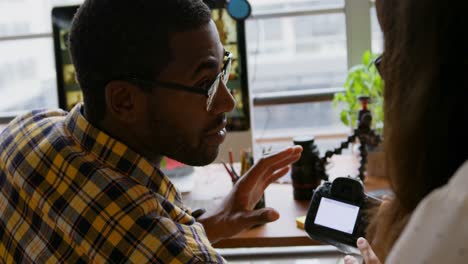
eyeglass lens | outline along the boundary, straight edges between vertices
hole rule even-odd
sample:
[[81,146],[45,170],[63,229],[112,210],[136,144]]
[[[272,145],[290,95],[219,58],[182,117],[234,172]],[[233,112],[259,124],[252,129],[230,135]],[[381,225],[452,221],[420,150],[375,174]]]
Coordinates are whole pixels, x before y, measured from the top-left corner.
[[207,105],[207,111],[210,111],[212,106],[212,103],[214,99],[218,89],[219,85],[220,78],[222,74],[220,73],[215,80],[208,92]]
[[207,111],[210,111],[212,107],[212,104],[217,93],[219,86],[220,79],[222,78],[222,81],[224,85],[228,82],[232,64],[232,59],[228,59],[226,62],[226,66],[224,70],[225,71],[220,72],[219,74],[210,88],[208,92],[207,105]]
[[223,83],[226,84],[228,82],[231,70],[232,63],[232,59],[228,59],[227,64],[225,70],[223,74]]

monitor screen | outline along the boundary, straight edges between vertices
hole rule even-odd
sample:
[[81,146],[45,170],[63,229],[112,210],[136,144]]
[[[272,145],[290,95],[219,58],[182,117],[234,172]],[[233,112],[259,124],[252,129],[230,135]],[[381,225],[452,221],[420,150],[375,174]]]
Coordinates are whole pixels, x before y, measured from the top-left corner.
[[359,210],[359,207],[353,205],[330,199],[322,197],[319,206],[314,223],[318,225],[324,226],[329,228],[351,234],[353,233]]
[[75,106],[78,102],[82,102],[83,99],[81,90],[76,80],[74,66],[73,66],[69,52],[68,43],[69,30],[71,26],[72,19],[78,7],[79,6],[69,6],[65,7],[55,7],[52,11],[52,19],[54,43],[55,58],[57,77],[57,84],[59,100],[59,107],[68,111]]
[[[250,129],[250,120],[247,69],[245,35],[244,22],[235,20],[230,17],[224,7],[218,4],[223,1],[211,2],[206,1],[212,11],[212,16],[220,35],[220,39],[226,50],[233,53],[233,64],[227,85],[231,90],[236,100],[236,108],[228,114],[228,120],[227,129],[231,131],[245,131]],[[83,100],[83,96],[75,76],[75,71],[70,56],[68,46],[68,37],[72,19],[76,11],[79,6],[69,6],[65,7],[55,7],[52,11],[52,18],[54,42],[59,102],[59,107],[68,111]]]

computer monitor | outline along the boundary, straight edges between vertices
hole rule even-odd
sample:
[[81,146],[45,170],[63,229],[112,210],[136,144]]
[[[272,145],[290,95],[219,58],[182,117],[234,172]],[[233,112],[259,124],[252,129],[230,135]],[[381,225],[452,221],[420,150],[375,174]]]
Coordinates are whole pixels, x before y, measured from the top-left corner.
[[[230,131],[227,136],[225,143],[221,146],[218,158],[226,160],[228,151],[232,150],[234,154],[234,159],[239,160],[239,154],[242,149],[252,149],[251,116],[251,103],[249,97],[247,70],[246,45],[244,22],[232,19],[228,14],[224,6],[224,1],[214,0],[205,0],[205,3],[211,8],[213,19],[218,29],[221,41],[226,49],[234,54],[233,66],[228,84],[227,85],[232,91],[237,102],[236,107],[232,112],[228,114],[228,121],[227,130]],[[75,5],[73,6],[55,7],[52,11],[52,21],[57,79],[57,83],[59,107],[68,111],[79,102],[83,101],[83,96],[75,76],[75,71],[70,57],[68,43],[68,36],[72,19],[79,6]]]

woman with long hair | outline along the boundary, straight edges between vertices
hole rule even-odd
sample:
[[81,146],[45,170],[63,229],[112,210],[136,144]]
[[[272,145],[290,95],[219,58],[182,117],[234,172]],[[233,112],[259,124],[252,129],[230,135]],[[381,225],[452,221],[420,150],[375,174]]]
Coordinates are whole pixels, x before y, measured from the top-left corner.
[[[387,171],[394,194],[393,198],[383,203],[369,228],[367,237],[370,244],[364,239],[358,239],[358,246],[361,250],[366,263],[379,263],[379,259],[388,263],[439,263],[443,260],[447,263],[467,263],[464,255],[468,256],[468,229],[465,224],[456,225],[468,221],[468,162],[468,134],[465,128],[468,117],[468,15],[468,3],[462,0],[452,1],[428,0],[376,0],[377,12],[385,40],[384,52],[380,69],[385,82],[384,103],[385,119],[384,128]],[[355,259],[346,256],[345,263],[354,263]]]

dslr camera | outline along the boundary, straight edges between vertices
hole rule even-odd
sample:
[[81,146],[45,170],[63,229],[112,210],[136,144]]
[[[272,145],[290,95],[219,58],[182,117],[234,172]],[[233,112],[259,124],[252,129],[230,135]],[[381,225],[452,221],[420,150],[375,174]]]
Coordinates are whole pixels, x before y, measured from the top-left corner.
[[367,209],[380,204],[381,200],[365,194],[362,182],[358,179],[347,177],[338,177],[332,183],[327,181],[315,189],[306,218],[305,229],[310,237],[321,242],[335,246],[341,251],[347,254],[355,254],[359,252],[356,247],[357,238],[364,237],[368,222]]

